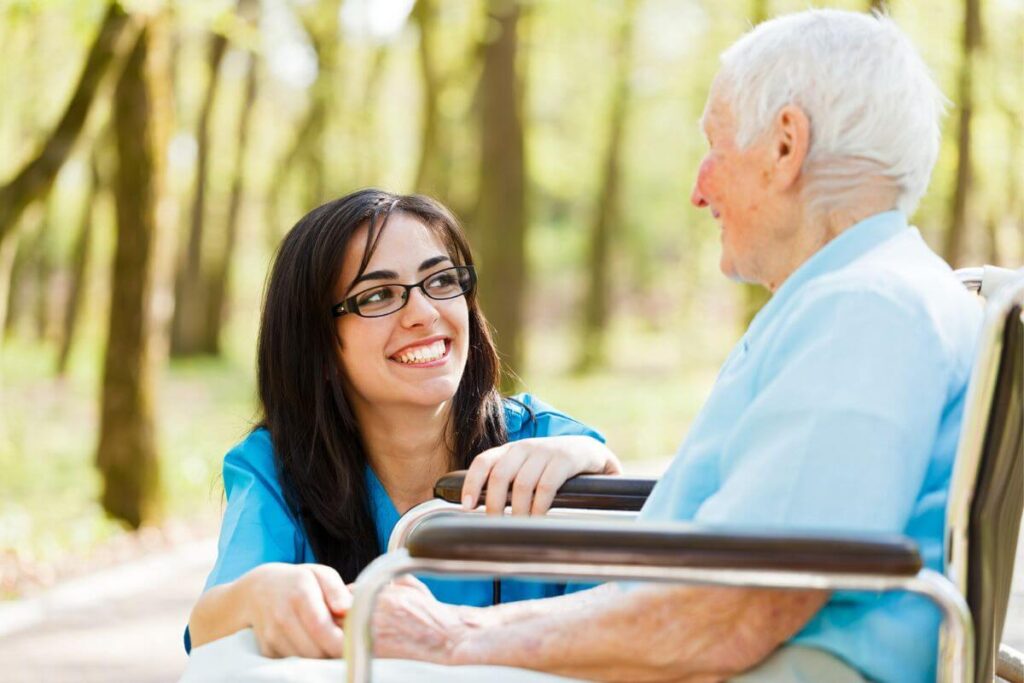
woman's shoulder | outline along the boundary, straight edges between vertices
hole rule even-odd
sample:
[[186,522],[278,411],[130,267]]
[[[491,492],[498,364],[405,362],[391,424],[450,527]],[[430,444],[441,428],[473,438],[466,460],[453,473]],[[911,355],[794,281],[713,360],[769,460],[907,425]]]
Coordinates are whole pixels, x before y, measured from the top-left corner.
[[273,444],[269,431],[263,427],[257,427],[231,448],[225,456],[223,463],[223,477],[226,490],[230,493],[235,483],[243,481],[258,481],[279,495],[280,489],[277,464]]
[[231,463],[251,469],[262,470],[268,469],[274,472],[274,449],[269,431],[264,427],[257,427],[251,431],[228,451],[225,457],[225,464]]
[[604,442],[604,437],[595,429],[545,402],[529,393],[521,393],[504,399],[506,427],[510,441],[534,437],[569,435],[587,435]]

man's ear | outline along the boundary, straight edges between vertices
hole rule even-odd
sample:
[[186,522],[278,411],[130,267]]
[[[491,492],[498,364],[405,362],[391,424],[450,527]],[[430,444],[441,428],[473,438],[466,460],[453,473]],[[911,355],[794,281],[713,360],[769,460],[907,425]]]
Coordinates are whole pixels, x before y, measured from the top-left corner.
[[796,183],[809,149],[810,133],[810,122],[804,111],[796,105],[786,105],[778,112],[775,122],[775,133],[772,152],[773,170],[773,182],[781,189],[786,189]]

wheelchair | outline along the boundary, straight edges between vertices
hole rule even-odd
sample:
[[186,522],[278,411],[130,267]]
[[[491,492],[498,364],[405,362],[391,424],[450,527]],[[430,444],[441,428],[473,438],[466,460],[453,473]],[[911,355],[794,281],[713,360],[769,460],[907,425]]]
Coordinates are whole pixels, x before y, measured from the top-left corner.
[[528,519],[481,519],[481,515],[462,512],[459,504],[464,472],[450,473],[437,482],[434,499],[409,510],[395,527],[387,552],[361,572],[345,628],[349,683],[370,681],[372,645],[371,618],[376,594],[395,577],[412,572],[440,575],[462,574],[603,581],[641,580],[739,587],[913,592],[930,598],[942,612],[938,668],[939,681],[957,683],[1024,682],[1024,657],[1001,644],[1024,501],[1024,272],[988,267],[956,270],[963,285],[986,299],[986,311],[971,377],[947,505],[944,572],[924,568],[917,548],[909,538],[861,534],[840,536],[724,531],[709,526],[621,523],[636,516],[656,480],[579,475],[562,486],[547,516]]

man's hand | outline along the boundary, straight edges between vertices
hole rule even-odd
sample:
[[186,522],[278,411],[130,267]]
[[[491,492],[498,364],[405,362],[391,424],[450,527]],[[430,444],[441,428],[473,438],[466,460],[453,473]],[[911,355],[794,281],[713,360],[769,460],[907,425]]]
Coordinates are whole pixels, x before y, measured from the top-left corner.
[[582,473],[621,474],[621,466],[616,456],[601,442],[588,436],[568,435],[525,439],[507,443],[480,453],[471,464],[465,478],[461,500],[465,509],[472,509],[477,506],[482,490],[486,484],[486,509],[488,514],[500,515],[504,512],[510,486],[512,491],[512,515],[542,515],[549,509],[557,491],[567,479]]
[[471,625],[461,617],[461,612],[466,609],[442,603],[436,600],[426,586],[412,576],[403,576],[381,591],[375,606],[373,620],[373,630],[374,656],[384,658],[413,659],[441,664],[454,664],[456,649],[462,637]]

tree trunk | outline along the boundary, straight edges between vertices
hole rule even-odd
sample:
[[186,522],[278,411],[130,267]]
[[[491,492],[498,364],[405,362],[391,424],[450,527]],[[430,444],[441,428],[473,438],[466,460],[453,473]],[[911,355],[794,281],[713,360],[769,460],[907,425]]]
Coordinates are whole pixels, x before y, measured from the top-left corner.
[[114,95],[113,117],[118,162],[113,184],[116,203],[117,235],[112,275],[109,329],[103,377],[99,443],[96,461],[103,478],[102,506],[110,515],[136,528],[155,513],[159,483],[159,471],[154,435],[147,348],[148,332],[148,304],[156,203],[153,139],[149,121],[151,109],[144,72],[148,49],[148,27],[144,27],[128,59]]
[[494,38],[484,46],[481,82],[481,152],[479,172],[480,183],[475,220],[481,228],[481,264],[480,293],[483,306],[494,330],[496,343],[504,363],[502,389],[511,392],[518,383],[516,373],[522,370],[522,308],[527,275],[525,266],[526,222],[524,135],[521,113],[521,84],[516,72],[518,5],[514,0],[489,0],[489,13],[496,30]]
[[614,47],[616,58],[615,82],[613,86],[607,147],[594,220],[591,228],[590,247],[588,262],[588,284],[583,305],[582,340],[576,366],[577,372],[586,372],[605,364],[605,332],[608,320],[610,295],[608,279],[609,255],[613,234],[613,228],[621,218],[619,193],[623,171],[622,164],[623,140],[630,95],[634,25],[637,0],[626,0],[619,24],[617,41]]
[[221,34],[213,34],[210,39],[208,58],[209,79],[197,126],[197,166],[188,239],[182,254],[175,280],[174,310],[171,323],[170,352],[172,356],[177,357],[196,355],[204,351],[204,343],[208,338],[206,309],[208,293],[206,289],[207,278],[203,266],[204,225],[210,151],[210,138],[209,131],[211,114],[217,97],[220,68],[227,45],[227,39]]
[[299,126],[290,149],[277,164],[270,186],[267,202],[266,236],[268,249],[275,251],[286,226],[282,225],[281,205],[284,194],[291,186],[287,180],[296,176],[298,169],[305,168],[306,176],[300,178],[300,200],[303,214],[326,200],[326,185],[323,152],[328,114],[334,101],[338,101],[341,78],[338,73],[338,56],[342,50],[342,37],[338,21],[339,0],[331,0],[311,6],[311,13],[299,14],[317,56],[319,69],[316,80],[310,90],[311,105]]
[[97,160],[94,154],[90,160],[90,184],[84,202],[78,233],[72,250],[71,275],[62,321],[56,366],[56,375],[65,376],[71,348],[80,315],[81,303],[86,285],[87,266],[91,249],[94,225],[93,216],[93,206],[100,191],[100,179]]
[[963,51],[958,82],[958,96],[960,103],[958,138],[958,157],[955,186],[952,197],[950,212],[950,219],[943,251],[946,261],[955,267],[959,265],[962,255],[965,234],[970,220],[969,205],[971,199],[973,179],[971,137],[971,123],[973,107],[973,75],[981,42],[981,21],[979,0],[965,0],[965,16],[963,38]]
[[256,54],[249,54],[243,101],[238,123],[235,166],[235,172],[229,198],[225,240],[222,251],[211,268],[207,290],[207,301],[204,351],[218,356],[221,351],[221,334],[225,318],[231,272],[240,220],[240,214],[244,192],[244,181],[248,137],[251,115],[256,96],[257,81],[256,68]]
[[[759,311],[771,297],[771,292],[762,285],[749,283],[742,285],[742,297],[741,326],[745,330]],[[752,0],[751,9],[751,20],[755,26],[767,20],[769,16],[768,0]]]
[[412,17],[419,27],[420,35],[419,50],[421,79],[423,90],[421,137],[421,155],[418,163],[414,187],[416,191],[440,197],[447,198],[447,165],[441,128],[439,102],[441,84],[437,66],[436,23],[437,8],[433,0],[418,0],[413,10]]
[[8,316],[12,293],[14,289],[12,285],[13,281],[16,253],[19,241],[18,233],[13,233],[9,239],[0,243],[0,347],[1,349],[8,330]]
[[47,226],[48,217],[43,206],[38,206],[27,213],[30,227],[21,230],[11,268],[7,295],[3,333],[5,337],[11,337],[19,327],[23,319],[34,309],[36,276],[40,251],[43,247]]
[[13,228],[27,206],[48,192],[58,172],[68,157],[83,128],[103,76],[118,53],[129,18],[117,2],[111,2],[87,57],[86,62],[74,92],[60,120],[38,155],[22,168],[17,175],[0,188],[0,243]]

